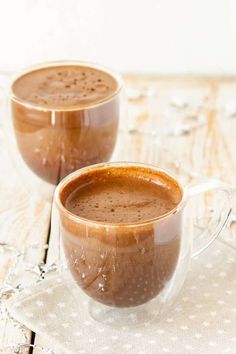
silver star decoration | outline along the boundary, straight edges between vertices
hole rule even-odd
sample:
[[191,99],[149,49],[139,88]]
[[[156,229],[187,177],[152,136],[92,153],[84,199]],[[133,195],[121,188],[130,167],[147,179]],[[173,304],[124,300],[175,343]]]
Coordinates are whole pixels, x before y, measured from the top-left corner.
[[172,97],[170,100],[170,105],[177,109],[181,109],[179,110],[185,109],[189,107],[189,103],[185,98],[179,97]]
[[[25,342],[28,342],[26,327],[12,317],[5,307],[3,307],[2,301],[10,297],[15,293],[25,289],[20,283],[16,285],[12,285],[12,279],[15,274],[16,269],[20,259],[24,260],[24,257],[28,249],[20,250],[8,243],[0,242],[0,253],[4,253],[11,252],[14,254],[14,259],[7,275],[3,284],[1,284],[0,291],[0,318],[3,318],[9,321],[17,329],[22,333]],[[10,349],[12,353],[19,354],[23,354],[27,349],[34,348],[41,350],[42,354],[54,354],[53,350],[49,348],[44,348],[34,344],[19,343],[17,344],[12,344],[5,347],[6,350]],[[38,275],[38,281],[44,279],[45,275],[53,271],[57,270],[57,265],[54,263],[50,264],[40,263],[41,264],[27,266],[25,267],[26,271],[27,269]],[[27,248],[38,247],[34,245]],[[45,249],[49,246],[45,245]]]
[[0,301],[5,298],[8,298],[13,294],[22,290],[23,290],[23,288],[21,284],[16,285],[18,286],[13,286],[9,284],[4,283],[2,287],[0,289]]
[[156,97],[158,94],[156,89],[145,88],[141,88],[139,89],[130,87],[130,88],[127,89],[127,94],[128,100],[133,102],[138,101],[141,99],[146,98]]
[[224,115],[228,118],[236,118],[236,103],[232,102],[229,102],[228,104],[227,102],[223,108]]
[[13,345],[9,345],[4,348],[13,350],[13,353],[16,354],[24,354],[26,349],[39,349],[44,354],[55,354],[53,350],[49,348],[44,348],[40,346],[34,344],[30,344],[18,343],[20,344]]
[[23,252],[22,252],[15,247],[7,243],[1,242],[0,243],[0,251],[3,252],[8,251],[13,252],[15,253],[17,257],[19,257],[23,255]]
[[37,275],[38,276],[38,280],[43,280],[47,274],[57,270],[58,268],[56,264],[54,263],[49,264],[41,262],[42,263],[40,263],[36,265],[30,265],[26,266],[26,271],[29,271]]

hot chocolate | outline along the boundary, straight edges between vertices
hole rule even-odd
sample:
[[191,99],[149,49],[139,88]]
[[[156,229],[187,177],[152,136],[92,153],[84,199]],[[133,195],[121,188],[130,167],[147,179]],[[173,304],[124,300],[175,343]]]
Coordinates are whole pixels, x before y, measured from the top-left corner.
[[94,166],[64,185],[59,195],[61,206],[60,211],[64,249],[73,276],[82,289],[92,298],[107,305],[119,307],[127,307],[140,305],[154,298],[171,278],[175,270],[179,254],[181,227],[181,214],[173,212],[182,199],[182,190],[175,180],[162,172],[139,166],[126,166],[98,167]]
[[175,191],[176,186],[171,184],[171,181],[165,180],[161,174],[154,180],[150,177],[142,176],[140,169],[130,168],[128,170],[119,168],[111,168],[103,170],[95,170],[81,176],[70,185],[66,187],[75,189],[67,196],[64,202],[66,209],[78,216],[94,221],[113,223],[133,223],[142,221],[144,222],[162,215],[173,209],[178,204],[179,198],[179,193]]
[[62,66],[50,66],[29,72],[21,76],[13,83],[12,90],[15,96],[19,99],[31,104],[48,109],[60,109],[64,108],[68,109],[86,107],[93,105],[106,100],[114,94],[118,87],[118,84],[114,77],[103,71],[94,68],[81,65],[64,65]]
[[22,156],[29,167],[40,177],[51,183],[56,184],[65,176],[75,170],[88,165],[109,160],[115,146],[120,109],[119,97],[120,85],[117,78],[108,72],[96,68],[92,66],[79,64],[67,64],[59,65],[55,64],[29,71],[16,79],[12,85],[12,111],[14,127],[18,146]]

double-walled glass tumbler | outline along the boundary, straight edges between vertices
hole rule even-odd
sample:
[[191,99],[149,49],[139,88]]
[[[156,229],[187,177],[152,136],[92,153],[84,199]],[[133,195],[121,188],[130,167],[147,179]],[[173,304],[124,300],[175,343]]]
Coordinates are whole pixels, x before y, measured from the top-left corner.
[[[66,177],[56,188],[55,197],[55,204],[59,217],[54,219],[52,227],[57,227],[59,222],[61,239],[67,265],[75,281],[78,285],[78,303],[79,301],[79,288],[91,298],[89,309],[92,317],[104,323],[127,324],[136,324],[160,316],[172,303],[181,288],[186,277],[190,258],[198,254],[208,246],[220,233],[226,224],[231,211],[231,199],[230,190],[223,183],[213,179],[199,180],[185,187],[180,184],[177,179],[167,172],[154,166],[134,163],[113,162],[91,166],[79,170]],[[85,184],[94,183],[88,176],[95,173],[107,176],[104,183],[108,183],[110,178],[123,178],[128,175],[152,183],[170,183],[174,185],[176,205],[167,212],[150,219],[140,219],[135,222],[127,222],[116,219],[112,222],[98,221],[75,214],[68,207],[67,201],[71,194],[76,192],[79,201],[83,196],[79,189],[75,192],[77,183],[81,178]],[[193,197],[203,193],[206,201],[204,215],[209,217],[203,231],[195,228],[193,213],[200,206],[194,203]],[[115,203],[114,208],[126,207],[126,204]],[[209,200],[214,209],[213,216],[209,210]],[[131,211],[129,201],[126,200],[127,206],[127,214]],[[91,193],[91,208],[100,207],[93,204],[93,197]]]

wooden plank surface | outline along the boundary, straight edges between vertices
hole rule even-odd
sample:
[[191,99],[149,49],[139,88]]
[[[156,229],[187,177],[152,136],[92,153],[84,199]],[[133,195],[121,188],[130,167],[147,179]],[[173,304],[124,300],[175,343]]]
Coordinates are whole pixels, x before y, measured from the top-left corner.
[[[202,175],[214,175],[236,186],[236,141],[235,137],[236,125],[236,111],[234,115],[234,105],[236,110],[236,78],[230,77],[194,77],[150,76],[134,75],[125,77],[128,97],[128,114],[124,111],[120,128],[121,130],[118,149],[113,158],[134,160],[151,163],[161,146],[166,146],[174,156],[178,157],[188,171],[196,172]],[[36,264],[45,259],[45,243],[47,243],[51,209],[51,197],[54,188],[45,188],[44,184],[34,178],[27,172],[22,172],[23,168],[18,161],[16,150],[12,141],[3,131],[3,121],[9,118],[9,113],[4,109],[5,103],[3,98],[0,102],[0,210],[0,241],[9,243],[20,249],[29,248],[26,256],[27,262]],[[0,349],[2,353],[6,353],[6,346],[25,340],[20,330],[4,319],[0,323]],[[2,253],[0,255],[0,283],[4,281],[11,265],[15,258],[12,252]],[[50,347],[50,343],[45,342],[42,338],[32,336],[30,330],[25,331],[28,344],[32,341],[42,346]],[[52,239],[48,254],[48,261],[51,262],[55,256],[55,243]],[[159,139],[160,143],[153,150],[152,139]],[[123,140],[129,139],[129,152]],[[30,279],[30,271],[24,275]],[[12,158],[8,157],[11,150]],[[21,265],[19,264],[19,274]]]

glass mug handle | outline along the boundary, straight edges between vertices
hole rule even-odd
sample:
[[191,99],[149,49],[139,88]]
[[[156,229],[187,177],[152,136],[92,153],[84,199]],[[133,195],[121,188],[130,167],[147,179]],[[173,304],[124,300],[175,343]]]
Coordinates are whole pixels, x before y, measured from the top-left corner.
[[224,197],[219,201],[221,202],[217,206],[213,211],[212,221],[215,221],[215,224],[210,233],[207,227],[211,226],[209,221],[201,233],[200,237],[196,238],[193,234],[193,245],[192,252],[191,256],[194,257],[198,255],[208,247],[219,235],[225,226],[229,221],[232,209],[232,198],[231,189],[229,185],[219,180],[211,178],[200,178],[195,181],[186,187],[187,200],[195,196],[212,191],[216,190],[220,191],[224,193]]

